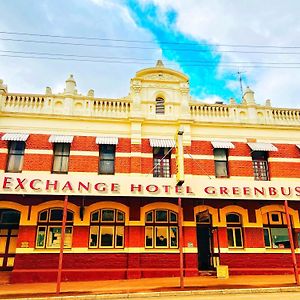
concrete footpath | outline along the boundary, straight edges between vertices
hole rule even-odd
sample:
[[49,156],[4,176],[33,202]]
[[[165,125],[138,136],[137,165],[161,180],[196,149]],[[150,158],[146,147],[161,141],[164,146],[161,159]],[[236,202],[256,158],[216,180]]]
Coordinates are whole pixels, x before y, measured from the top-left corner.
[[266,276],[258,275],[252,276],[231,276],[227,279],[218,279],[212,276],[202,276],[185,278],[185,287],[183,291],[179,287],[179,278],[160,278],[121,280],[89,281],[87,282],[63,282],[61,286],[61,295],[55,295],[56,283],[7,284],[5,280],[0,278],[0,299],[29,299],[33,298],[38,299],[63,299],[67,300],[76,299],[119,299],[130,298],[153,297],[179,295],[201,295],[249,293],[261,293],[298,291],[300,296],[300,288],[295,285],[295,279],[293,275],[270,275]]

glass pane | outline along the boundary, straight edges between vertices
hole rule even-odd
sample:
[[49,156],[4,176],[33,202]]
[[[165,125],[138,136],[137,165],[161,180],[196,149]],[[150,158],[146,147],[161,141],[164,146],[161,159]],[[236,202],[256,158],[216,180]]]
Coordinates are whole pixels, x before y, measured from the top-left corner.
[[146,227],[145,228],[145,241],[146,247],[153,247],[153,227],[148,227],[150,226]]
[[19,141],[11,141],[9,144],[9,153],[12,154],[22,155],[24,154],[25,146],[25,142]]
[[270,231],[271,231],[272,243],[272,247],[275,248],[290,248],[290,243],[288,233],[288,229],[286,228],[271,228]]
[[11,237],[10,239],[8,253],[11,254],[15,254],[16,252],[17,243],[18,237]]
[[67,248],[71,248],[72,246],[72,227],[66,227],[65,232],[64,243],[64,247]]
[[271,218],[272,222],[279,222],[279,213],[271,213]]
[[36,241],[36,247],[39,248],[44,248],[45,246],[46,231],[46,227],[38,227]]
[[7,171],[8,172],[21,172],[22,170],[23,164],[23,160],[24,156],[22,155],[9,154],[8,156]]
[[167,247],[168,245],[168,227],[156,227],[156,247]]
[[236,214],[229,214],[227,215],[226,216],[226,222],[229,223],[240,223],[240,216]]
[[62,157],[61,158],[61,167],[60,171],[63,173],[67,173],[68,171],[69,158],[68,156],[64,156]]
[[227,161],[227,150],[225,149],[214,149],[214,159],[220,161]]
[[117,211],[117,221],[120,222],[124,222],[125,220],[125,214],[123,212],[119,211]]
[[115,217],[114,219],[115,215],[114,217],[115,211],[113,210],[109,210],[105,209],[107,210],[102,210],[102,220],[103,222],[108,221],[114,221]]
[[99,211],[92,213],[91,220],[93,222],[99,222],[99,215],[100,217]]
[[153,222],[153,212],[151,211],[152,212],[148,212],[146,215],[146,222]]
[[73,221],[73,213],[71,211],[67,211],[67,221]]
[[178,247],[178,228],[176,227],[170,227],[170,246],[173,247]]
[[238,247],[242,247],[242,233],[241,228],[235,228],[235,242],[236,242],[235,246]]
[[227,230],[228,246],[229,247],[234,247],[234,241],[233,234],[233,230],[232,228],[228,228]]
[[100,159],[114,159],[115,155],[115,145],[104,145],[104,144],[100,146]]
[[98,245],[99,231],[99,227],[97,226],[91,226],[90,229],[90,237],[89,246],[92,247],[97,247]]
[[50,212],[50,221],[62,221],[63,217],[63,210],[61,209],[51,209]]
[[54,146],[54,154],[60,156],[69,156],[70,152],[70,144],[68,143],[55,143]]
[[124,227],[122,226],[117,226],[116,229],[116,247],[124,247]]
[[48,211],[44,211],[40,213],[39,216],[39,221],[47,221],[48,213]]
[[16,211],[2,211],[1,218],[1,223],[4,224],[19,224],[20,218],[20,213]]
[[167,219],[167,211],[165,210],[156,210],[156,222],[165,222],[169,221]]
[[177,214],[172,212],[170,212],[170,222],[177,222]]
[[101,247],[113,247],[113,243],[114,227],[101,226]]
[[1,255],[3,253],[5,253],[7,238],[8,237],[1,237],[0,240],[0,251]]
[[50,227],[49,229],[47,241],[47,246],[51,248],[58,248],[60,247],[61,235],[61,227]]
[[227,163],[226,161],[222,162],[224,161],[215,161],[215,176],[218,177],[228,177]]
[[102,174],[114,174],[114,164],[115,166],[114,160],[101,160],[100,162],[100,166],[99,166],[100,168],[99,173]]
[[263,229],[264,233],[264,239],[265,247],[271,247],[271,243],[269,233],[269,229],[267,228],[265,228]]

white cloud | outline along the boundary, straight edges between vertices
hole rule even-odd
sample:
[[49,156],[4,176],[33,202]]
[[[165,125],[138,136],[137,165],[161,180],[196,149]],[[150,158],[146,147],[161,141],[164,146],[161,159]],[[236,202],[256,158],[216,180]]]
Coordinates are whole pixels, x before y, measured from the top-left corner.
[[[207,42],[215,44],[256,45],[276,45],[280,46],[299,45],[300,23],[299,13],[300,9],[300,2],[292,0],[283,1],[279,0],[254,0],[250,1],[244,0],[237,1],[233,0],[209,0],[139,0],[144,5],[150,3],[154,4],[160,9],[160,13],[165,13],[170,10],[174,10],[178,14],[175,26],[178,31],[201,42]],[[273,105],[300,107],[300,103],[297,99],[300,89],[296,86],[300,78],[300,69],[273,69],[261,68],[261,69],[241,67],[241,70],[247,70],[246,78],[248,82],[252,83],[252,87],[256,92],[258,102],[263,104],[263,99],[271,98]],[[231,62],[235,61],[260,62],[297,62],[300,55],[277,55],[238,53],[222,53],[222,61]],[[282,52],[300,52],[300,49],[292,49],[288,50],[268,48],[233,48],[236,50],[249,51]],[[219,69],[220,75],[225,69]],[[230,48],[218,48],[228,50]]]

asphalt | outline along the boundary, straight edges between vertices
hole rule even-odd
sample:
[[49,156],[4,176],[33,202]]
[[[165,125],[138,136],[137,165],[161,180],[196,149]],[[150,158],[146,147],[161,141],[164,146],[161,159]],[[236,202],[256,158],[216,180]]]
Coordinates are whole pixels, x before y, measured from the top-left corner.
[[232,293],[261,293],[299,291],[300,296],[300,287],[296,286],[294,275],[267,275],[231,276],[227,279],[219,279],[213,276],[207,276],[189,277],[184,279],[184,290],[180,289],[179,284],[179,278],[175,277],[169,278],[149,278],[125,280],[86,281],[84,282],[63,282],[61,285],[61,294],[55,295],[56,287],[56,283],[45,283],[11,284],[7,283],[7,279],[3,273],[0,277],[0,299],[56,299],[73,300],[90,299],[118,299],[143,297],[147,298],[152,297],[179,295],[206,295]]

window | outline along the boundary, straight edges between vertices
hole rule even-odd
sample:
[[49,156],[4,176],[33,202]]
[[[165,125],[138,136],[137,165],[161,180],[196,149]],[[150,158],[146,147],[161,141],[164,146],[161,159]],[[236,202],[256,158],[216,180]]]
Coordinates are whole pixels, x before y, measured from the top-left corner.
[[252,159],[254,174],[254,179],[260,181],[267,181],[269,180],[268,163],[268,153],[265,151],[253,151],[252,154]]
[[[52,209],[45,210],[39,213],[38,220],[37,232],[36,237],[36,248],[60,248],[62,228],[63,209],[59,208],[50,208]],[[67,219],[65,231],[65,235],[64,248],[71,248],[72,246],[73,219],[73,212],[69,211],[67,213]]]
[[111,145],[101,144],[99,150],[100,148],[99,159],[100,157],[99,164],[99,174],[114,174],[115,172],[115,151],[116,147],[115,145]]
[[214,150],[214,154],[215,172],[215,177],[220,178],[228,177],[228,160],[227,149],[217,148],[215,148]]
[[124,248],[125,224],[125,213],[119,210],[115,209],[101,209],[91,213],[90,227],[89,242],[89,248]]
[[153,170],[153,176],[156,177],[170,177],[171,172],[170,171],[171,151],[171,149],[167,147],[153,147],[153,161],[154,165]]
[[156,100],[156,114],[165,114],[165,102],[163,98],[159,97]]
[[60,173],[64,174],[68,173],[69,158],[70,152],[70,143],[54,143],[54,153],[53,164],[52,173]]
[[146,213],[145,220],[146,225],[145,228],[145,248],[178,248],[178,218],[177,213],[169,210],[162,209],[160,210],[152,210]]
[[290,244],[287,225],[286,224],[286,218],[285,213],[281,212],[270,212],[263,215],[263,221],[264,227],[263,226],[264,235],[264,239],[265,247],[268,248],[290,248]]
[[24,156],[25,146],[25,142],[23,141],[9,141],[8,146],[8,158],[7,163],[6,172],[18,173],[22,171]]
[[243,248],[242,226],[241,223],[240,215],[231,213],[226,215],[227,230],[228,246],[230,248]]

